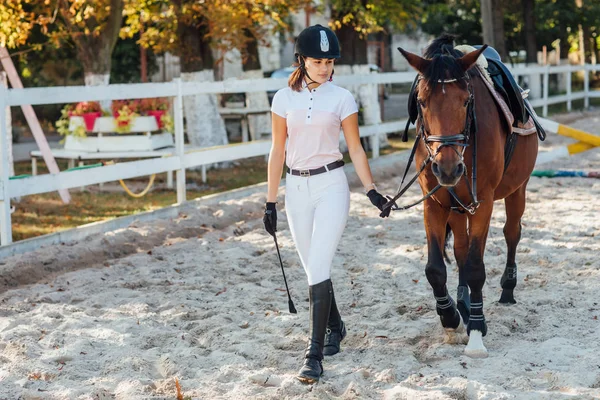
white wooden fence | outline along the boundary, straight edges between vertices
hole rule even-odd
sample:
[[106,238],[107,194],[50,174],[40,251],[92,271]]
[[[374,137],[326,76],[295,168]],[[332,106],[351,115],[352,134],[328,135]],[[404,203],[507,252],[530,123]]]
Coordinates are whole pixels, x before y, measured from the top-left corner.
[[[542,87],[543,93],[541,98],[534,99],[530,99],[530,103],[535,107],[542,107],[542,116],[547,118],[548,112],[548,105],[563,103],[567,103],[567,110],[571,112],[572,106],[572,100],[584,99],[584,109],[589,108],[589,98],[600,98],[600,92],[594,91],[590,91],[589,82],[590,71],[600,71],[600,65],[593,65],[587,64],[585,65],[543,66],[522,67],[512,68],[511,71],[516,77],[521,76],[542,75]],[[565,74],[567,94],[549,96],[549,76],[555,74]],[[572,74],[578,72],[584,72],[583,77],[583,90],[576,92],[572,92]]]
[[[184,135],[182,97],[187,95],[248,92],[276,90],[288,84],[286,79],[266,79],[253,80],[229,80],[225,81],[183,84],[179,79],[166,83],[152,83],[100,86],[92,87],[87,86],[15,89],[8,90],[0,86],[0,111],[10,106],[74,103],[76,102],[158,97],[174,97],[175,144],[176,152],[170,157],[128,162],[94,168],[34,176],[15,180],[9,180],[8,157],[8,147],[4,112],[0,112],[0,242],[2,246],[12,243],[10,199],[17,197],[66,189],[172,171],[176,171],[177,203],[186,202],[185,172],[187,168],[263,155],[267,155],[270,150],[270,140],[259,140],[246,143],[189,150],[184,150]],[[587,108],[590,97],[600,97],[600,92],[589,91],[589,71],[600,71],[600,66],[573,66],[518,68],[512,70],[516,76],[543,74],[544,98],[532,99],[533,106],[543,106],[543,116],[547,114],[547,105],[566,101],[569,108],[572,100],[583,99]],[[414,80],[415,72],[400,72],[336,77],[336,84],[342,86],[367,84],[410,83]],[[371,137],[374,158],[379,156],[379,135],[402,131],[407,120],[398,120],[360,128],[361,137]],[[569,82],[567,95],[548,97],[548,75],[566,72]],[[570,88],[571,72],[585,70],[584,91],[572,92]]]

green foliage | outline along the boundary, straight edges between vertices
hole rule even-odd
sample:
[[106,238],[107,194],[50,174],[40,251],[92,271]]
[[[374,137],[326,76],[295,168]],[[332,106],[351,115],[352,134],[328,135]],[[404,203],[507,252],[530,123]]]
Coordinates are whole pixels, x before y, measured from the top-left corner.
[[66,137],[66,136],[70,135],[83,138],[87,137],[85,127],[84,125],[80,125],[76,127],[73,131],[69,130],[69,121],[72,110],[73,112],[73,107],[70,105],[66,105],[61,111],[61,117],[57,121],[55,125],[58,133],[62,136]]
[[[112,54],[112,58],[110,80],[110,84],[131,83],[141,83],[141,60],[140,47],[136,42],[140,36],[133,38],[119,39]],[[158,71],[156,56],[151,50],[146,50],[147,70],[148,78]]]
[[181,39],[186,27],[205,28],[206,34],[200,39],[210,44],[219,51],[225,51],[236,48],[245,56],[248,45],[255,40],[266,45],[266,36],[269,32],[292,28],[288,24],[289,16],[296,11],[312,4],[312,0],[213,0],[209,1],[185,0],[172,1],[166,0],[129,0],[125,3],[124,16],[124,25],[120,33],[122,38],[140,35],[138,43],[159,53],[167,50],[179,55],[184,51]]
[[359,32],[361,37],[365,38],[369,34],[382,31],[388,26],[399,29],[403,29],[407,27],[416,27],[418,19],[417,17],[422,10],[418,2],[411,0],[373,0],[367,1],[345,0],[329,0],[332,11],[332,26],[334,30],[338,30],[344,25],[348,25],[353,27],[355,31]]
[[[576,44],[579,25],[588,30],[591,37],[596,37],[600,32],[600,1],[590,0],[582,0],[582,8],[578,8],[574,0],[535,0],[535,7],[536,38],[538,50],[545,45],[549,49],[556,45],[557,40]],[[461,43],[477,44],[482,42],[481,11],[481,5],[480,0],[425,0],[423,4],[424,11],[421,18],[420,25],[424,32],[437,36],[443,32],[460,35],[456,42]],[[512,51],[525,50],[525,23],[523,19],[523,8],[521,0],[506,0],[502,3],[504,14],[504,27],[506,38],[507,50]]]
[[424,11],[421,20],[421,26],[424,32],[429,33],[435,36],[445,32],[459,35],[457,42],[462,44],[466,43],[475,44],[482,42],[482,34],[480,4],[480,0],[429,0],[424,2]]

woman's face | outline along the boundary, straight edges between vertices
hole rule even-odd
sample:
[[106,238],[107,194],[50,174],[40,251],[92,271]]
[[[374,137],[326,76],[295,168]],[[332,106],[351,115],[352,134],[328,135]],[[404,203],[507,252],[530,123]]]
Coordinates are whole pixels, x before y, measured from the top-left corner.
[[322,84],[329,80],[333,71],[334,63],[334,59],[320,59],[308,57],[305,60],[305,67],[307,72],[311,79],[320,84]]

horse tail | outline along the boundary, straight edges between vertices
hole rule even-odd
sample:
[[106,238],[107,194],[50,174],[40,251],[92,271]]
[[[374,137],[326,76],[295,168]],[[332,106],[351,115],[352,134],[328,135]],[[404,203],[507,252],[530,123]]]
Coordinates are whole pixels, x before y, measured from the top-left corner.
[[452,235],[452,231],[449,223],[448,225],[447,223],[446,228],[445,241],[443,250],[443,254],[444,258],[448,264],[451,264],[451,260],[448,254],[449,244],[449,239],[450,239]]

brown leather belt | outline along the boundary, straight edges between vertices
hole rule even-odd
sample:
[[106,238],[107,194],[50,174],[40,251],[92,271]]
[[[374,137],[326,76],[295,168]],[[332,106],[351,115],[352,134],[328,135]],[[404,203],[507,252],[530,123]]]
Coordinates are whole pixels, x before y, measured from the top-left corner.
[[293,169],[287,168],[287,172],[293,175],[306,177],[316,175],[336,169],[341,167],[345,165],[344,160],[339,160],[334,162],[333,162],[322,167],[314,169],[300,170]]

